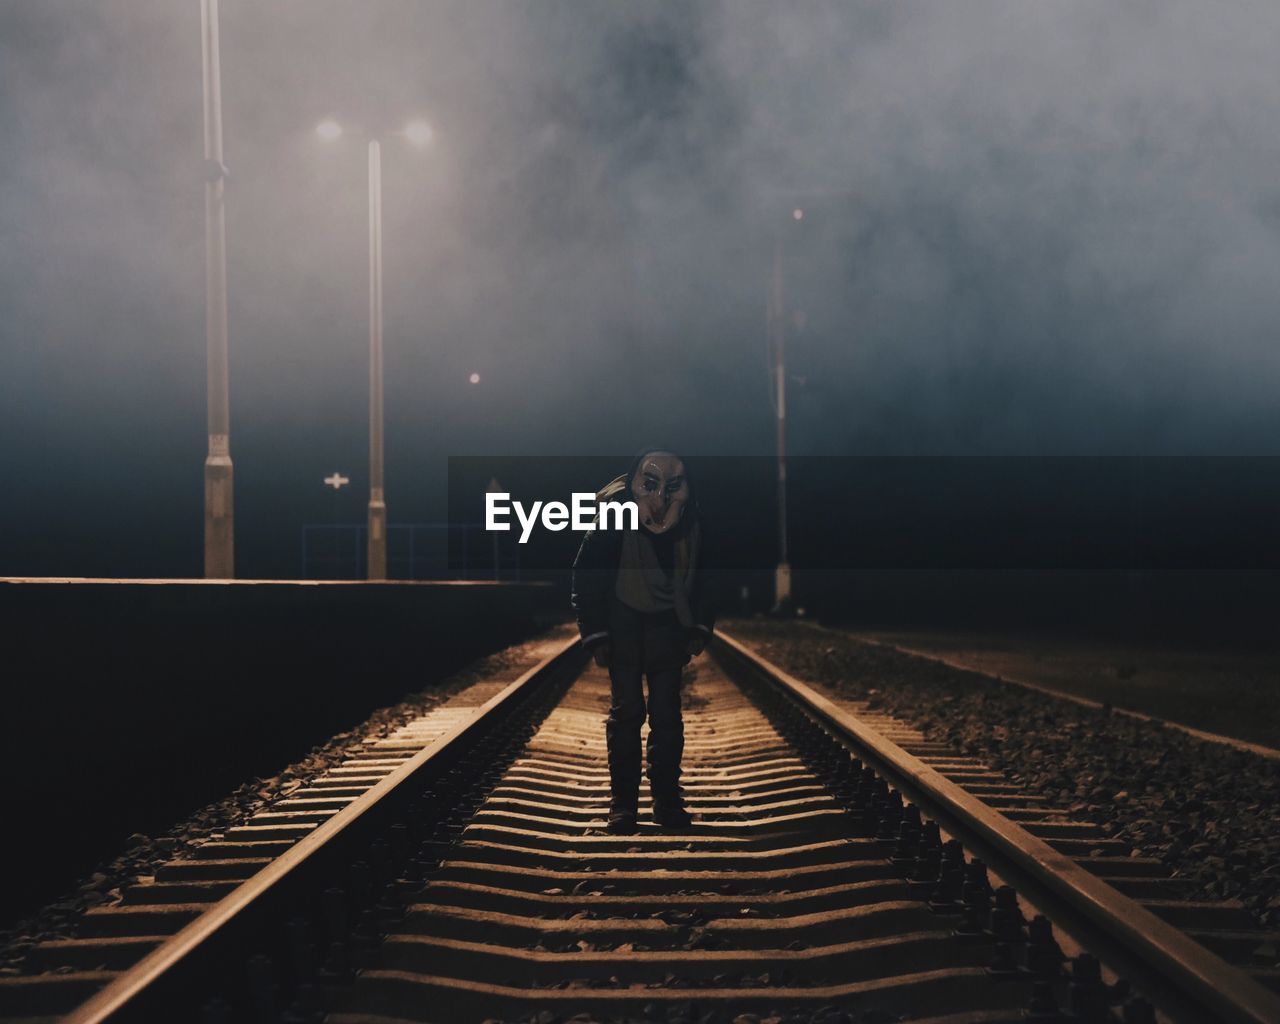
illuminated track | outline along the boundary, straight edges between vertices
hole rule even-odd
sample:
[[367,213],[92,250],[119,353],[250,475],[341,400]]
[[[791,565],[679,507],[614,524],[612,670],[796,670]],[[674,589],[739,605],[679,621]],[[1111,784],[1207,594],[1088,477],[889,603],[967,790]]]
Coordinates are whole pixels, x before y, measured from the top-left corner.
[[[791,678],[739,641],[726,637],[726,645],[744,666],[753,664],[820,714],[834,713],[830,726],[849,738],[867,758],[912,790],[910,779],[932,773],[928,788],[938,791],[927,798],[935,808],[968,795],[999,815],[992,817],[980,808],[957,808],[954,814],[997,823],[1007,818],[1029,835],[1009,840],[1024,849],[1037,839],[1053,853],[1072,859],[1077,866],[1150,912],[1142,916],[1126,903],[1117,904],[1117,915],[1143,923],[1133,933],[1168,935],[1170,925],[1272,990],[1280,989],[1280,972],[1255,958],[1255,951],[1273,948],[1280,942],[1280,933],[1261,928],[1238,899],[1207,898],[1194,880],[1180,875],[1159,858],[1144,856],[1117,835],[1121,829],[1078,813],[1082,807],[1067,807],[990,765],[985,759],[965,754],[863,700],[850,700],[824,687],[814,687]],[[966,843],[971,846],[981,841],[972,833]],[[873,733],[880,737],[874,748],[870,740]]]
[[[692,1001],[698,1012],[807,1014],[825,1007],[955,1022],[1022,1020],[1029,1011],[1071,1006],[1077,1020],[1152,1021],[1151,1005],[1110,986],[1090,955],[1065,963],[1041,910],[1177,1020],[1271,1021],[1280,1019],[1280,1003],[1270,992],[863,722],[726,636],[692,674],[686,695],[685,789],[696,824],[677,834],[647,825],[648,795],[642,795],[640,834],[614,837],[602,831],[609,797],[602,724],[608,701],[608,678],[569,644],[443,731],[402,736],[366,753],[282,814],[310,810],[316,817],[263,823],[261,827],[310,826],[272,860],[268,833],[228,835],[169,867],[163,884],[213,887],[185,910],[193,919],[123,973],[80,970],[79,983],[97,993],[65,1019],[78,1022],[142,1020],[323,1020],[344,1024],[529,1018],[535,1012],[670,1020]],[[81,967],[147,929],[145,903],[92,915],[116,924],[64,956]]]

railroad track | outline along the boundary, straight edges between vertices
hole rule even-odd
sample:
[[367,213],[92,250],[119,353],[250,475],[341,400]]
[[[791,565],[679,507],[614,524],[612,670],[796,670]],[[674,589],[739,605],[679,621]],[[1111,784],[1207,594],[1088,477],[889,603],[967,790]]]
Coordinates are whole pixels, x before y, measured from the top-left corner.
[[827,687],[816,685],[803,688],[828,699],[920,761],[1046,843],[1142,906],[1273,990],[1280,991],[1280,972],[1275,965],[1280,933],[1259,926],[1239,899],[1206,897],[1195,880],[1179,874],[1157,857],[1147,856],[1120,837],[1124,834],[1110,822],[1080,814],[1087,808],[1079,804],[1070,805],[994,767],[985,758],[968,755],[948,743],[935,740],[911,724],[863,700],[851,700]]
[[428,717],[366,747],[300,794],[167,867],[123,904],[87,915],[88,933],[37,952],[57,974],[0,983],[0,1016],[28,1021],[330,1021],[337,1024],[541,1019],[588,1013],[591,1019],[729,1020],[745,1011],[820,1020],[1012,1021],[1021,1019],[1143,1022],[1156,1019],[1153,1003],[1172,1020],[1280,1021],[1280,1002],[1265,988],[1050,845],[1072,837],[1036,837],[1014,820],[1027,806],[1009,797],[1004,815],[929,765],[965,772],[921,740],[911,755],[884,733],[769,664],[729,636],[693,671],[686,695],[685,787],[696,825],[678,834],[646,826],[634,837],[604,833],[608,785],[602,730],[609,682],[570,642],[469,713]]

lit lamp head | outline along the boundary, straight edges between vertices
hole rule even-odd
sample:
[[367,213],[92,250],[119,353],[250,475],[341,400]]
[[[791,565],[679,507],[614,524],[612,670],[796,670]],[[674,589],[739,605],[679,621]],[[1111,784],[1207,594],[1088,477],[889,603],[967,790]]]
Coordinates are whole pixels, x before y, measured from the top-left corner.
[[332,119],[327,119],[318,123],[315,130],[318,137],[325,142],[333,142],[342,136],[342,127],[338,122]]
[[411,144],[419,148],[424,148],[432,141],[434,134],[430,124],[422,120],[414,120],[407,124],[404,131],[405,136]]

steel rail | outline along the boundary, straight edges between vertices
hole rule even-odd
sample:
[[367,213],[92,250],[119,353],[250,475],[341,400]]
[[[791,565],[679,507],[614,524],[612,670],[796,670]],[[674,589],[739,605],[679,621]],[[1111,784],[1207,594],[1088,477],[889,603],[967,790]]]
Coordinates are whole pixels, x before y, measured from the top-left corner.
[[586,657],[575,636],[560,642],[550,654],[477,709],[474,715],[449,730],[246,881],[62,1019],[65,1024],[101,1024],[137,1019],[143,997],[167,976],[208,949],[217,936],[291,881],[352,827],[386,805],[393,793],[441,758],[451,754],[464,741],[551,674]]
[[[719,629],[712,650],[785,693],[855,748],[855,753],[970,848],[988,855],[991,868],[1004,875],[1011,868],[1018,876],[1005,879],[1022,888],[1030,880],[1035,895],[1043,894],[1071,912],[1071,920],[1084,923],[1095,935],[1109,939],[1106,958],[1138,984],[1154,980],[1174,994],[1182,1019],[1195,1007],[1203,1013],[1198,1019],[1245,1024],[1273,1024],[1280,1019],[1280,997],[1097,877],[882,735],[878,730]],[[1167,1005],[1160,992],[1145,993]],[[1049,911],[1051,917],[1058,917],[1056,906]]]

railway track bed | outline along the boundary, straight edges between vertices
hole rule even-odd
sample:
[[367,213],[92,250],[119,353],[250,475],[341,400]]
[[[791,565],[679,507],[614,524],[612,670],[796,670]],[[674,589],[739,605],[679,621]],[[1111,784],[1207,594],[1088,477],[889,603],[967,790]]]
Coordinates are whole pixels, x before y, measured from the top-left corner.
[[646,1017],[695,1000],[699,1010],[794,1010],[860,1002],[900,1008],[915,1018],[950,1012],[1014,1012],[1026,994],[992,982],[984,969],[988,951],[955,939],[950,923],[929,912],[885,857],[882,842],[855,833],[848,816],[792,747],[716,665],[693,672],[686,701],[685,790],[696,825],[675,835],[644,823],[636,836],[605,834],[609,776],[598,735],[610,692],[604,671],[589,669],[552,712],[473,818],[460,843],[384,943],[375,967],[362,973],[334,1024],[423,1019],[424,1006],[448,1004],[466,1019],[574,1012],[586,1006],[606,1016]]
[[[545,660],[451,721],[407,723],[243,825],[214,838],[129,892],[125,903],[84,915],[79,935],[37,951],[49,973],[0,982],[0,1020],[155,1020],[332,1022],[638,1020],[731,1022],[735,1017],[822,1022],[1081,1020],[1147,1024],[1159,1010],[1175,1020],[1275,1020],[1280,1004],[1264,986],[1186,936],[1206,921],[1184,910],[1155,915],[1144,865],[948,748],[887,719],[863,722],[727,636],[691,671],[685,694],[685,793],[695,821],[687,830],[663,830],[649,823],[646,787],[637,835],[607,834],[608,772],[602,741],[609,682],[569,641],[553,644]],[[1076,847],[1102,841],[1101,854],[1076,864]],[[1120,890],[1150,897],[1145,909]]]

